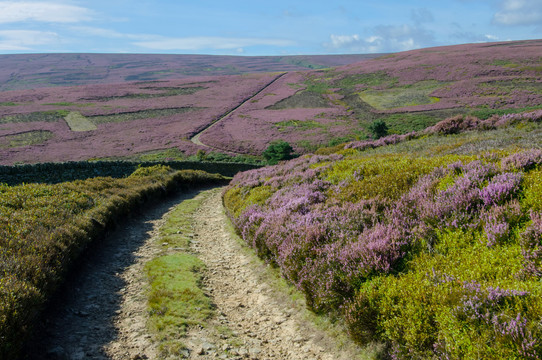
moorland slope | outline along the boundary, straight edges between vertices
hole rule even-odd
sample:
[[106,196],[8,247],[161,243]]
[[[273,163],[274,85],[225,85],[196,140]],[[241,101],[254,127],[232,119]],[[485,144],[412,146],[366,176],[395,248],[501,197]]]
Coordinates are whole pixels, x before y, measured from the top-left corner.
[[324,68],[345,65],[376,57],[379,54],[292,56],[223,56],[201,55],[147,54],[56,54],[30,54],[0,55],[0,91],[38,88],[39,87],[65,86],[115,83],[131,81],[150,81],[176,79],[198,76],[236,75],[249,73],[297,71]]
[[[458,115],[474,115],[483,120],[494,114],[513,113],[540,108],[542,101],[542,71],[540,64],[542,40],[473,44],[424,49],[388,55],[338,67],[309,71],[291,71],[279,73],[258,73],[249,75],[192,77],[178,80],[169,80],[165,77],[137,77],[141,81],[66,87],[42,88],[0,92],[0,162],[4,164],[108,158],[147,157],[182,159],[197,153],[220,152],[259,156],[272,140],[286,140],[299,153],[313,152],[318,148],[353,140],[362,140],[371,136],[370,125],[377,120],[385,122],[391,134],[403,134],[424,129],[448,117]],[[165,61],[152,64],[153,68],[162,66],[164,74],[170,74],[170,68]],[[130,72],[133,65],[118,63],[118,67]],[[247,69],[262,70],[271,66],[251,67],[247,65]],[[197,145],[188,140],[197,135]],[[131,76],[125,71],[123,81]]]

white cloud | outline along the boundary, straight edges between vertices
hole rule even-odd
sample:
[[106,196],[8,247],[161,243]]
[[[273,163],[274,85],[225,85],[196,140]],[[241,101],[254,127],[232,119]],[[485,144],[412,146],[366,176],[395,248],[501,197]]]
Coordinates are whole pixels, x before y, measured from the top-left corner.
[[390,52],[403,51],[435,45],[433,34],[420,27],[408,25],[388,26],[381,25],[372,29],[372,35],[362,38],[359,34],[347,35],[339,35],[331,34],[329,43],[325,43],[323,46],[336,52],[343,51],[350,52],[369,53]]
[[10,1],[0,1],[0,23],[11,23],[27,21],[34,21],[54,23],[74,23],[84,21],[90,21],[93,17],[93,13],[91,10],[78,6],[49,2],[30,2],[24,1],[20,2]]
[[59,40],[58,34],[53,32],[25,30],[2,30],[0,33],[0,50],[7,51],[20,51],[31,50],[32,46],[46,45],[53,44],[58,44]]
[[350,35],[335,35],[333,34],[330,36],[331,40],[331,46],[337,48],[349,47],[359,43],[361,41],[362,41],[359,35],[358,34]]
[[291,46],[296,44],[290,40],[276,39],[244,38],[203,37],[171,38],[160,37],[152,40],[134,42],[133,44],[142,47],[155,50],[188,50],[192,51],[206,49],[215,49],[219,50],[245,48],[244,47],[263,45],[270,46]]
[[540,25],[542,22],[542,0],[502,0],[499,6],[500,10],[493,16],[493,23],[500,25],[509,25],[513,26],[520,25]]

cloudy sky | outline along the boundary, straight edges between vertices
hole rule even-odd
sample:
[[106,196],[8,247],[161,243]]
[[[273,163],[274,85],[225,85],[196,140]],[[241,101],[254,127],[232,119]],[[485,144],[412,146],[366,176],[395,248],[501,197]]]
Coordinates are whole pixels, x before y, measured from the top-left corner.
[[99,0],[0,1],[0,53],[86,52],[111,53],[169,53],[192,54],[263,55],[326,54],[394,52],[432,46],[479,42],[542,38],[542,0],[325,0],[298,1],[294,0],[252,1],[224,0]]

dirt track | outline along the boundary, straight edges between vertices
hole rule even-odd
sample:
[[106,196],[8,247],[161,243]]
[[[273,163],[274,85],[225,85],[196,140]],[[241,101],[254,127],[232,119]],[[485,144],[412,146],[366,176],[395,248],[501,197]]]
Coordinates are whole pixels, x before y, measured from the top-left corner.
[[158,254],[159,248],[154,239],[169,210],[182,200],[196,196],[206,197],[202,205],[193,216],[195,231],[190,251],[202,259],[207,266],[203,288],[216,306],[216,314],[205,327],[198,326],[191,329],[183,342],[187,347],[175,358],[211,359],[352,359],[352,354],[338,351],[332,340],[317,330],[304,319],[302,309],[296,308],[286,295],[280,293],[268,283],[269,276],[265,266],[254,258],[231,232],[221,204],[221,189],[217,188],[203,192],[192,192],[164,202],[124,224],[107,238],[102,245],[88,256],[77,273],[63,290],[62,297],[56,303],[32,344],[31,359],[158,359],[158,353],[146,328],[146,281],[142,270],[145,263]]

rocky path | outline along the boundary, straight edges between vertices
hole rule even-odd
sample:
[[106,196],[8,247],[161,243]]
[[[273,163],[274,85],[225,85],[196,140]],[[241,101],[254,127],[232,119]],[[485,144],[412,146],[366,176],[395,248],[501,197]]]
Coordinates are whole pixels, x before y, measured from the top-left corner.
[[221,204],[221,192],[212,189],[211,194],[194,216],[197,223],[192,249],[207,265],[207,274],[204,286],[217,308],[217,317],[209,322],[209,326],[192,330],[185,342],[191,350],[190,359],[307,359],[353,359],[353,354],[345,350],[339,351],[332,340],[303,318],[303,309],[296,308],[290,299],[268,283],[269,277],[269,269],[259,261],[255,259],[232,233]]
[[204,261],[207,267],[203,288],[216,306],[216,314],[206,325],[193,327],[182,342],[187,347],[176,358],[205,359],[353,359],[353,353],[337,349],[334,342],[305,319],[303,309],[296,307],[293,301],[269,282],[269,269],[252,255],[232,232],[222,207],[220,187],[208,191],[184,194],[153,207],[140,216],[124,224],[91,253],[87,257],[77,273],[64,288],[62,297],[56,302],[47,319],[39,330],[28,357],[33,359],[159,359],[158,352],[146,327],[146,281],[143,270],[144,264],[160,252],[155,237],[167,214],[178,203],[187,198],[202,195],[205,199],[193,217],[195,231],[190,251]]
[[145,263],[156,256],[160,250],[154,241],[160,226],[165,223],[165,216],[182,200],[196,196],[201,191],[193,191],[179,195],[146,209],[144,213],[134,217],[121,225],[83,258],[81,264],[60,291],[60,296],[55,302],[36,332],[35,339],[28,344],[29,359],[68,359],[72,360],[89,359],[157,359],[157,352],[146,329],[147,316],[146,307],[146,282],[143,269]]

